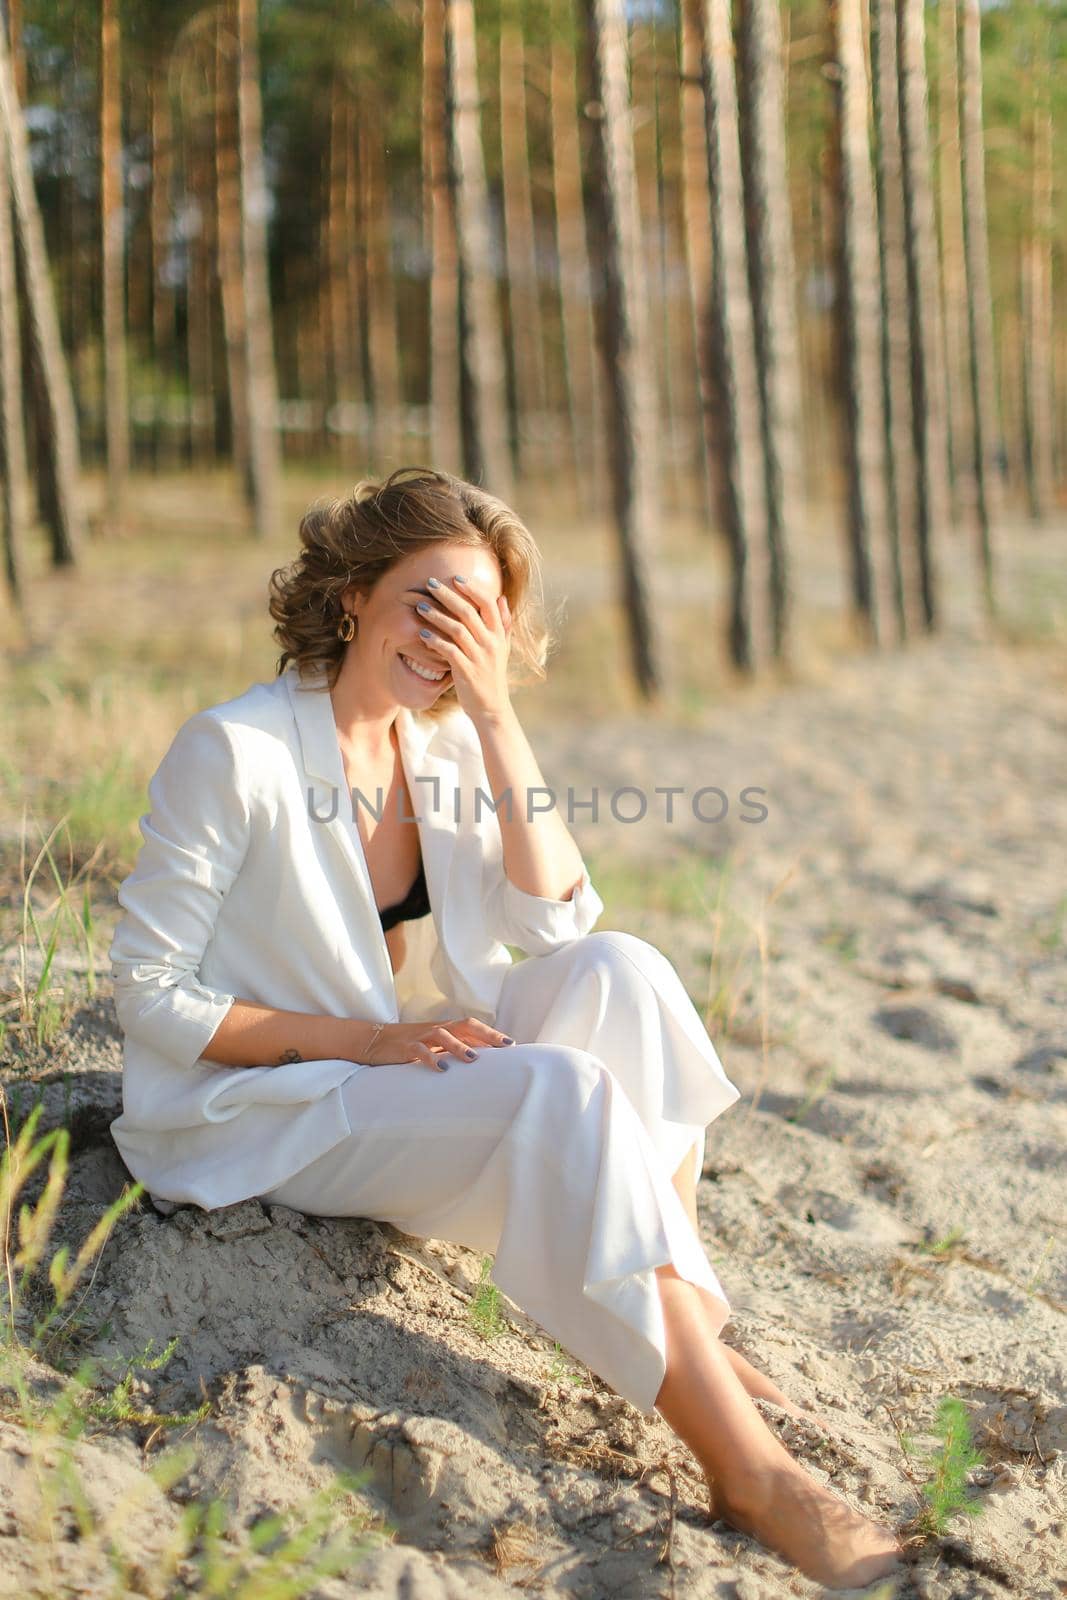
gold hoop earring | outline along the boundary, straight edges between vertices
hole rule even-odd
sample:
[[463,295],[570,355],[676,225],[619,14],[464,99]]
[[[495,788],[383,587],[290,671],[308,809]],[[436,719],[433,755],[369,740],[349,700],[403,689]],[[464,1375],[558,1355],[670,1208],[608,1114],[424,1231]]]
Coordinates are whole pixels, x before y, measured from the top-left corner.
[[354,638],[356,631],[356,623],[354,618],[351,613],[346,612],[337,629],[338,637],[345,642],[349,642]]

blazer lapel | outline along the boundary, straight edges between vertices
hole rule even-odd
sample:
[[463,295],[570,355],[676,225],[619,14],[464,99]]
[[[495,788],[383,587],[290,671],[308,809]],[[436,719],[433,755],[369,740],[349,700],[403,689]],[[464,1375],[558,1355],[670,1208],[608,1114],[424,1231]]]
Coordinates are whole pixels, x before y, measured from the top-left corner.
[[[354,878],[363,888],[368,919],[379,931],[377,946],[387,992],[395,992],[395,980],[353,809],[324,670],[302,678],[292,665],[283,673],[298,734],[305,777],[304,792],[308,805],[334,838]],[[456,782],[456,762],[446,754],[447,741],[439,724],[402,706],[397,713],[398,744],[419,836],[431,908],[442,947],[445,943],[450,879],[456,834],[452,797]],[[366,799],[373,805],[377,797],[367,793]]]

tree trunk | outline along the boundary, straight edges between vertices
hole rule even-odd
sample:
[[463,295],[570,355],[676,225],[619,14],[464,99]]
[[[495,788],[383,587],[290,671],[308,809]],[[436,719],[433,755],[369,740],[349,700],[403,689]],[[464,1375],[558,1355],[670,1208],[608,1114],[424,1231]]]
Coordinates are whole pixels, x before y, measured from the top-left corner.
[[514,13],[512,0],[502,16],[499,63],[500,75],[501,165],[503,189],[509,320],[515,386],[515,458],[520,476],[532,464],[544,460],[544,447],[537,447],[548,412],[534,215],[530,175],[530,156],[527,126],[526,65],[521,20]]
[[367,308],[373,427],[371,453],[381,464],[392,460],[399,441],[401,392],[398,358],[398,336],[392,254],[392,217],[391,196],[384,156],[384,105],[367,91],[360,95],[359,147],[362,188],[361,220],[366,262]]
[[980,0],[962,0],[960,62],[964,222],[971,394],[972,450],[979,538],[979,565],[987,614],[994,611],[993,528],[1000,511],[1000,460],[1002,453],[1001,433],[998,415],[986,197],[982,100],[981,24]]
[[871,47],[875,132],[875,159],[881,301],[880,338],[883,424],[885,431],[886,513],[897,635],[903,641],[919,617],[916,476],[911,414],[906,243],[903,203],[895,0],[871,0]]
[[[63,564],[66,539],[56,478],[56,466],[51,441],[50,411],[46,381],[33,331],[26,281],[26,261],[18,247],[15,258],[20,328],[30,330],[30,336],[22,340],[22,387],[25,405],[25,418],[30,424],[27,442],[27,457],[33,463],[30,478],[40,519],[49,530],[54,564]],[[8,0],[7,7],[11,63],[17,103],[21,106],[26,102],[27,80],[25,54],[22,45],[21,0]],[[76,273],[71,270],[68,302],[76,298]],[[74,230],[72,221],[70,228],[72,247]]]
[[804,487],[798,448],[801,419],[795,271],[790,208],[779,0],[741,0],[738,9],[739,84],[748,268],[759,387],[770,578],[773,652],[779,660],[788,657],[790,588],[787,513],[796,521],[803,518]]
[[222,9],[216,19],[215,142],[217,234],[217,259],[226,361],[232,457],[247,505],[256,506],[251,466],[246,319],[242,262],[240,181],[237,115],[237,37],[230,18]]
[[353,212],[355,204],[355,131],[352,96],[344,76],[338,71],[334,77],[331,100],[326,256],[327,268],[332,402],[344,406],[360,398],[362,386],[358,379],[359,327],[359,304],[351,302],[348,291],[347,258],[357,243]]
[[[143,204],[127,209],[126,305],[125,322],[127,346],[132,344],[139,358],[146,359],[151,349],[151,298],[152,264],[150,209]],[[146,74],[131,74],[128,89],[127,148],[151,152],[151,78]],[[132,469],[137,465],[137,436],[131,425],[129,435],[129,454]]]
[[653,64],[653,105],[652,124],[655,135],[655,192],[657,294],[659,317],[656,341],[663,353],[663,386],[665,415],[671,447],[671,483],[689,454],[688,446],[697,421],[686,400],[686,386],[681,376],[692,352],[684,317],[686,295],[676,289],[676,264],[684,265],[685,249],[679,208],[674,196],[677,189],[675,155],[681,140],[679,96],[664,91],[667,84],[673,89],[677,81],[676,32],[666,35],[672,51],[668,72],[664,72],[662,34],[654,11],[651,21]]
[[[997,326],[999,385],[1005,453],[1006,482],[1013,494],[1023,488],[1025,473],[1022,461],[1024,425],[1022,411],[1022,350],[1023,336],[1019,297],[1017,292],[1002,305]],[[1014,288],[1018,291],[1022,244],[1019,240],[1016,253]]]
[[354,394],[357,403],[356,414],[360,420],[358,447],[360,459],[364,459],[369,439],[369,391],[365,353],[366,289],[365,256],[361,246],[362,238],[359,161],[357,157],[358,123],[356,108],[350,97],[346,107],[346,145],[347,155],[345,193],[345,206],[347,235],[346,268],[347,301],[349,309],[352,343],[352,379]]
[[281,516],[281,458],[278,425],[278,395],[269,287],[266,225],[268,202],[262,147],[262,111],[260,95],[257,0],[236,0],[238,27],[238,102],[243,262],[248,382],[249,447],[254,493],[254,525],[256,537],[267,538],[278,524]]
[[23,276],[36,352],[43,379],[46,437],[41,441],[49,456],[54,492],[53,561],[58,565],[75,564],[84,541],[84,515],[81,504],[79,448],[74,403],[60,332],[42,222],[34,187],[27,134],[13,74],[5,29],[0,23],[0,112],[7,144],[19,242],[25,270]]
[[939,620],[935,550],[948,518],[948,482],[945,427],[939,371],[938,262],[931,174],[924,31],[924,0],[897,0],[897,42],[911,358],[912,426],[917,474],[917,538],[923,623],[931,631]]
[[601,502],[604,471],[601,421],[602,405],[597,376],[589,255],[582,196],[579,131],[576,108],[576,65],[573,38],[574,18],[571,0],[552,0],[552,30],[550,86],[553,191],[562,329],[563,355],[571,445],[581,515],[592,515]]
[[424,193],[424,246],[431,258],[430,301],[430,414],[433,463],[443,470],[458,473],[463,470],[459,411],[460,381],[458,247],[453,190],[449,181],[449,163],[446,133],[446,52],[444,0],[423,0],[423,97],[422,120]]
[[704,0],[683,0],[679,9],[681,72],[681,149],[682,199],[692,341],[690,346],[694,353],[690,381],[695,387],[699,424],[695,434],[696,456],[695,468],[702,481],[706,520],[710,523],[715,517],[714,487],[710,467],[710,454],[705,442],[703,420],[711,405],[712,376],[709,367],[710,339],[709,335],[711,264],[710,204],[703,78],[702,72]]
[[25,54],[22,44],[22,21],[23,7],[22,0],[7,0],[6,7],[11,60],[16,96],[20,105],[25,105],[27,93],[27,80]]
[[[298,258],[292,277],[294,291],[283,295],[282,303],[296,307],[297,338],[295,342],[296,368],[295,394],[298,404],[289,422],[290,433],[289,450],[295,458],[305,460],[322,451],[325,443],[323,431],[325,407],[322,403],[328,389],[328,321],[325,297],[321,291],[321,267],[324,256],[322,251],[313,251],[304,259]],[[287,280],[290,265],[286,262]]]
[[450,177],[454,188],[459,260],[461,400],[465,476],[506,501],[513,495],[513,477],[506,428],[507,406],[505,356],[503,342],[481,133],[473,0],[446,0],[447,76],[447,124],[449,128]]
[[28,632],[29,620],[25,605],[26,565],[26,545],[31,519],[31,503],[23,419],[21,344],[7,144],[3,124],[0,120],[0,442],[2,446],[2,493],[3,507],[5,576],[13,605],[22,613],[24,630]]
[[599,281],[593,298],[606,401],[613,508],[621,565],[621,602],[628,629],[632,667],[638,690],[645,699],[655,698],[664,686],[660,639],[649,569],[657,541],[658,458],[655,447],[654,376],[650,357],[645,286],[630,113],[627,91],[626,22],[623,0],[581,0],[585,23],[585,74],[590,96],[585,108],[591,127],[589,177],[586,193],[590,234],[595,242],[594,260]]
[[167,78],[167,59],[157,66],[152,83],[151,118],[151,165],[152,169],[150,210],[152,275],[152,329],[153,351],[157,369],[168,367],[172,361],[175,338],[175,295],[165,271],[169,258],[171,218],[171,192],[173,157],[173,137],[171,104]]
[[1053,216],[1052,193],[1053,136],[1046,61],[1035,56],[1031,127],[1031,205],[1029,225],[1023,241],[1024,410],[1026,451],[1025,456],[1027,490],[1031,518],[1040,521],[1048,516],[1053,496],[1052,447],[1052,353],[1054,342],[1052,275]]
[[702,67],[705,107],[705,131],[710,193],[711,269],[708,364],[711,377],[710,405],[705,412],[705,437],[718,503],[719,522],[732,558],[729,647],[733,663],[748,674],[770,659],[773,649],[769,552],[764,538],[765,520],[759,392],[747,266],[740,145],[729,0],[705,0]]
[[[655,62],[655,14],[648,20],[639,16],[628,22],[627,50],[630,58],[630,88],[631,118],[638,211],[637,233],[638,247],[645,266],[649,336],[649,357],[653,386],[653,395],[663,464],[674,461],[674,421],[672,403],[672,378],[665,337],[663,281],[664,220],[661,208]],[[665,494],[672,481],[673,472],[665,472],[663,479]]]
[[937,162],[941,233],[943,364],[945,375],[945,415],[952,524],[971,518],[974,504],[974,484],[964,440],[971,431],[970,398],[966,380],[966,277],[964,255],[957,59],[957,0],[938,0],[938,131]]
[[111,532],[121,532],[129,467],[129,410],[126,353],[125,268],[125,215],[123,182],[121,48],[117,0],[101,0],[101,95],[100,108],[103,317],[107,474],[106,507]]
[[192,461],[197,468],[205,468],[214,461],[216,453],[212,323],[212,263],[215,257],[214,204],[212,194],[211,152],[203,116],[188,115],[183,124],[186,182],[197,216],[197,225],[190,241],[186,293],[186,339],[188,382],[190,401],[190,447]]
[[[314,279],[313,293],[317,304],[318,320],[322,328],[324,362],[322,394],[323,446],[327,444],[328,435],[327,420],[337,397],[337,354],[335,334],[336,321],[332,288],[332,247],[331,240],[335,185],[334,128],[336,104],[336,88],[331,84],[326,141],[320,164],[317,202],[318,248],[312,253],[308,268]],[[280,354],[275,352],[280,384],[285,388],[284,367]]]
[[825,149],[812,154],[812,272],[823,314],[813,319],[812,346],[814,356],[809,435],[809,454],[814,455],[824,484],[828,477],[824,464],[837,461],[839,433],[837,409],[830,397],[835,393],[836,373],[833,318],[828,314],[828,296],[833,292],[836,208],[833,196],[831,162]]
[[885,474],[885,427],[880,360],[881,301],[877,249],[878,238],[870,155],[867,84],[864,52],[862,0],[836,0],[831,9],[835,71],[834,163],[837,181],[837,237],[834,318],[845,442],[845,468],[848,487],[848,537],[854,617],[874,644],[882,643],[890,601]]
[[[644,33],[645,83],[648,158],[642,163],[640,139],[635,145],[638,176],[645,167],[647,204],[642,205],[642,228],[652,285],[648,303],[652,324],[651,348],[658,367],[661,453],[669,467],[664,480],[664,504],[680,505],[678,471],[684,463],[695,419],[686,405],[679,376],[691,354],[685,319],[676,314],[679,300],[674,264],[685,261],[679,208],[671,192],[676,188],[675,153],[680,146],[679,100],[676,93],[664,94],[664,84],[669,82],[672,92],[677,82],[676,31],[672,19],[669,33],[654,9],[647,18],[635,18],[630,28],[634,38]],[[665,44],[670,52],[669,69],[664,63]],[[631,96],[637,101],[639,93],[635,79]]]

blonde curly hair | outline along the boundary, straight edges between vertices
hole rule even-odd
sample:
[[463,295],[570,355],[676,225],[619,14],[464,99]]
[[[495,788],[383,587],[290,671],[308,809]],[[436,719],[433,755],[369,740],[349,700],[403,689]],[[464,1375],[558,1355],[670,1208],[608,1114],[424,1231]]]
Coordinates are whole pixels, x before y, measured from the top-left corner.
[[[301,675],[325,669],[330,689],[335,685],[346,647],[336,631],[343,614],[340,596],[353,584],[368,593],[398,560],[440,542],[487,546],[498,559],[512,620],[508,674],[511,684],[545,680],[548,655],[554,639],[545,621],[540,552],[526,525],[504,502],[465,480],[431,468],[402,466],[381,483],[362,479],[348,496],[315,502],[302,517],[299,529],[302,553],[289,565],[275,569],[269,580],[269,611],[276,624],[272,632],[283,648],[275,669],[280,675],[292,661]],[[459,702],[452,684],[424,712],[434,719],[442,716]]]

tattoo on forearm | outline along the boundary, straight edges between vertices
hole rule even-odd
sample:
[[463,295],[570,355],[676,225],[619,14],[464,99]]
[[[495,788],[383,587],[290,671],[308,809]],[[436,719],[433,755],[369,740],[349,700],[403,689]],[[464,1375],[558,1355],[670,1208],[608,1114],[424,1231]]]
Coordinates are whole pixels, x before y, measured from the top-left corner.
[[304,1059],[300,1053],[295,1049],[291,1048],[282,1053],[276,1064],[283,1064],[299,1062]]

